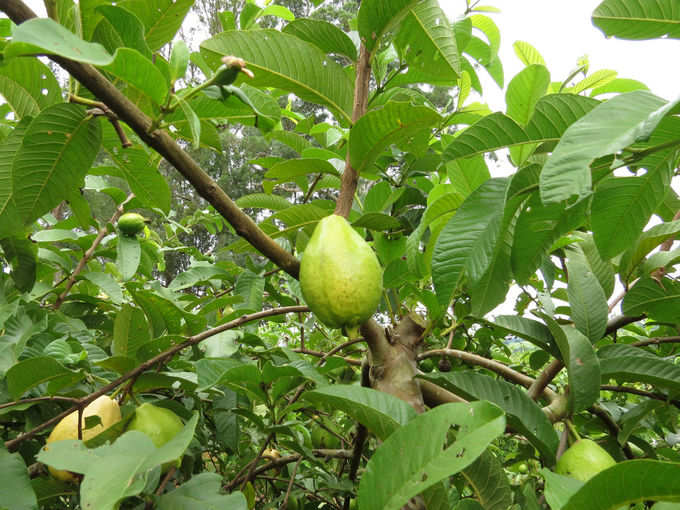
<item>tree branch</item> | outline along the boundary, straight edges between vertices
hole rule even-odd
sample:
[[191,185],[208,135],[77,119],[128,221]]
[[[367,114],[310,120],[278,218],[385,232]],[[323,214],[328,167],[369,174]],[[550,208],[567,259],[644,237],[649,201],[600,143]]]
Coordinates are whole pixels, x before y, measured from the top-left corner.
[[204,340],[224,331],[238,327],[246,323],[271,316],[304,311],[308,311],[307,306],[290,306],[267,310],[245,315],[221,325],[190,337],[185,341],[172,347],[141,364],[134,369],[96,391],[78,400],[75,405],[25,433],[11,440],[5,442],[5,446],[10,452],[16,449],[22,441],[32,438],[38,433],[59,421],[72,412],[82,408],[100,396],[109,392],[128,380],[136,377],[157,364],[164,364],[170,361],[175,354],[186,348],[197,344]]
[[[86,87],[137,134],[142,140],[161,155],[181,173],[192,185],[201,197],[207,201],[230,223],[237,233],[265,256],[296,279],[299,272],[299,261],[259,228],[255,222],[237,206],[218,184],[188,155],[166,131],[161,130],[149,131],[153,121],[147,116],[94,67],[54,55],[49,55],[50,59],[56,62]],[[14,23],[19,24],[36,16],[34,12],[19,0],[11,0],[0,3],[0,8]]]

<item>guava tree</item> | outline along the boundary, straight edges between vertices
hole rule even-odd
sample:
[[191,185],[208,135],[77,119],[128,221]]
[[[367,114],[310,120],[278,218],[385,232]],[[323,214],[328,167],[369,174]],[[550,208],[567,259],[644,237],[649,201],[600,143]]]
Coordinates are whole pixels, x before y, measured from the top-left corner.
[[[175,35],[193,22],[191,0],[44,0],[49,18],[39,19],[21,0],[1,0],[0,122],[0,409],[0,508],[317,509],[556,509],[680,508],[680,453],[678,449],[680,283],[673,276],[680,254],[672,242],[680,230],[680,200],[673,188],[680,145],[680,109],[639,82],[582,64],[569,76],[553,76],[537,49],[522,41],[513,46],[525,69],[506,79],[499,56],[502,20],[493,7],[461,2],[459,19],[449,19],[436,0],[365,0],[342,11],[353,16],[348,33],[318,16],[324,0],[308,0],[300,18],[282,4],[238,2],[236,10],[219,12],[219,33],[189,46]],[[680,14],[673,1],[605,0],[592,14],[603,36],[628,39],[679,38]],[[246,134],[241,125],[288,149],[262,153],[249,163],[265,176],[250,193],[232,201],[228,178],[217,183],[199,164],[228,150],[222,142]],[[306,304],[298,278],[308,242],[319,270],[314,286],[354,295],[327,294]],[[339,285],[357,252],[368,246],[380,263],[355,283]],[[317,223],[334,213],[347,241],[310,242]],[[493,112],[484,104],[483,75],[506,93],[506,111]],[[383,285],[373,317],[357,325],[337,318],[360,316],[375,281]],[[165,272],[166,260],[180,253],[188,263],[182,272]],[[177,214],[173,202],[201,199],[191,215]],[[330,272],[323,259],[339,252],[348,264]],[[491,176],[499,160],[507,177]],[[196,232],[203,236],[200,246],[186,242]]]

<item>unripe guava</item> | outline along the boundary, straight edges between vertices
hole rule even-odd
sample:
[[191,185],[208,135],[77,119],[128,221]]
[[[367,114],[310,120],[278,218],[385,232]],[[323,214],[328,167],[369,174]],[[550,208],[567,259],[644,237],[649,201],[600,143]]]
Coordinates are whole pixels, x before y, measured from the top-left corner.
[[137,213],[131,213],[124,213],[119,219],[117,224],[119,229],[122,234],[127,236],[132,237],[143,230],[146,220],[143,216]]
[[300,285],[306,303],[321,322],[331,328],[356,327],[371,317],[379,305],[382,292],[382,269],[373,250],[343,217],[333,214],[322,219],[316,227],[303,255],[300,268]]
[[[169,441],[182,430],[184,426],[182,421],[175,413],[168,409],[156,406],[149,403],[144,403],[135,410],[135,415],[129,424],[127,430],[134,430],[142,432],[150,438],[156,447],[160,447]],[[181,457],[175,461],[167,463],[162,466],[162,471],[167,472],[174,464],[177,468],[181,463]]]
[[[121,414],[119,406],[117,402],[106,395],[102,395],[85,407],[82,414],[82,440],[86,441],[94,437],[116,423],[121,420]],[[46,444],[56,441],[71,439],[78,439],[78,412],[74,411],[62,419],[54,428],[46,440]],[[48,465],[49,472],[56,478],[63,481],[73,482],[77,481],[77,477],[69,471],[56,469]],[[91,428],[86,428],[85,418],[99,416],[101,423]]]
[[569,476],[579,480],[585,482],[600,472],[617,463],[606,450],[593,441],[588,439],[578,439],[571,447],[566,450],[557,463],[554,471],[559,474]]

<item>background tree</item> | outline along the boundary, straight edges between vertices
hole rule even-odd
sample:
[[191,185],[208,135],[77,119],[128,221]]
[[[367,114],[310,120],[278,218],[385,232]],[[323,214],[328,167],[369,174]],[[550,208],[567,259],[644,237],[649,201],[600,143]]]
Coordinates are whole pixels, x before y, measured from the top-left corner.
[[[560,509],[673,508],[680,494],[677,442],[678,411],[676,237],[680,226],[679,201],[673,186],[679,154],[677,103],[653,96],[642,83],[585,68],[563,82],[555,82],[538,51],[524,43],[516,45],[526,68],[505,82],[493,9],[470,4],[463,18],[451,22],[435,1],[310,2],[259,6],[252,2],[137,1],[45,2],[50,19],[39,19],[19,0],[2,1],[0,91],[4,99],[0,149],[0,332],[0,495],[6,508],[297,508]],[[381,303],[357,332],[324,326],[307,308],[298,282],[300,263],[318,221],[334,213],[344,217],[374,251],[383,269]],[[592,15],[604,35],[634,39],[678,37],[676,11],[627,0],[605,0]],[[469,94],[482,91],[478,73],[486,73],[507,91],[505,112],[492,112]],[[192,9],[209,30],[195,52],[177,35]],[[508,177],[492,177],[487,161],[504,149],[500,158],[512,166]],[[45,55],[69,74],[62,84],[38,55]],[[122,230],[118,218],[134,210],[148,219],[127,216]],[[490,313],[505,302],[506,313]]]

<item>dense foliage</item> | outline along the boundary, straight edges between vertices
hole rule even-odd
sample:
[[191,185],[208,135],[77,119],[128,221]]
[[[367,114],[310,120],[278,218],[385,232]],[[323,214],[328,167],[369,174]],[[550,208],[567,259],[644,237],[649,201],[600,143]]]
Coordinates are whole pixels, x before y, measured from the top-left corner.
[[[0,508],[308,509],[433,509],[680,509],[679,360],[680,284],[677,277],[680,200],[675,190],[680,134],[679,104],[656,96],[640,81],[619,78],[614,70],[590,70],[585,61],[568,77],[552,76],[538,50],[525,42],[513,42],[524,70],[506,78],[499,55],[503,19],[496,9],[467,0],[457,19],[449,19],[436,0],[278,1],[261,6],[250,0],[45,0],[48,18],[38,18],[19,0],[0,1],[0,113],[0,487]],[[376,313],[356,331],[339,328],[347,300],[324,295],[333,320],[309,312],[298,279],[301,259],[318,221],[334,213],[343,217],[343,235],[380,262],[383,288]],[[675,1],[603,0],[591,17],[604,36],[627,39],[680,38],[680,12]],[[323,263],[330,255],[319,246],[313,249],[323,288],[351,288]],[[506,111],[492,112],[484,102],[483,81],[505,91]],[[120,403],[121,419],[86,410],[104,394]],[[373,287],[355,291],[374,308]],[[44,447],[51,430],[68,415],[57,436]],[[572,451],[565,468],[555,469],[563,452]],[[506,169],[504,178],[493,175],[496,162]],[[374,267],[359,285],[379,275]]]

